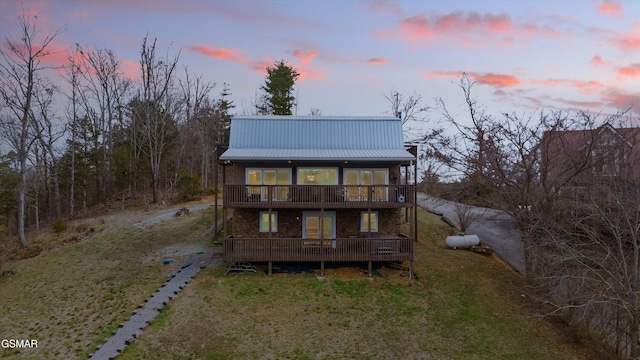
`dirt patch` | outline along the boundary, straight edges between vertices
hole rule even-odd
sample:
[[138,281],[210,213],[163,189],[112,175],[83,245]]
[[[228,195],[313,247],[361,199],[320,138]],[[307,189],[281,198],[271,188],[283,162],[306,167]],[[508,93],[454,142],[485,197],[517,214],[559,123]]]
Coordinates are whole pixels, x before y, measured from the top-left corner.
[[200,203],[192,205],[185,207],[177,207],[164,210],[159,214],[147,219],[138,222],[132,225],[137,228],[143,228],[166,221],[168,221],[178,216],[186,215],[195,212],[203,210],[211,206],[211,204],[207,202],[208,203]]

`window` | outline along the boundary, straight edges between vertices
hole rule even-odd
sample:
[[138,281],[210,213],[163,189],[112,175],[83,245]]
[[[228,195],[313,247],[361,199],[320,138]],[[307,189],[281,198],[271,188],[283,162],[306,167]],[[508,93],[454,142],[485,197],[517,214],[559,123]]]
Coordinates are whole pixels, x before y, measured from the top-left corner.
[[387,201],[387,195],[388,175],[388,169],[345,169],[344,174],[344,181],[345,185],[359,185],[357,186],[347,186],[347,200],[354,200],[367,201],[369,198],[367,190],[369,185],[372,185],[373,200],[378,201]]
[[277,212],[271,212],[271,216],[269,216],[269,212],[265,211],[261,211],[260,214],[260,232],[269,232],[270,225],[269,227],[270,220],[271,222],[271,232],[277,232]]
[[338,185],[338,168],[298,168],[298,184],[307,185]]
[[592,158],[593,166],[592,171],[595,175],[606,176],[618,176],[623,175],[628,158],[627,154],[632,151],[626,141],[620,139],[614,134],[610,132],[605,132],[600,135],[600,137],[592,147]]
[[378,211],[374,211],[370,213],[368,212],[361,212],[361,227],[360,231],[363,232],[368,232],[369,230],[369,226],[371,226],[371,232],[378,232]]
[[246,185],[254,185],[248,187],[248,191],[249,195],[258,197],[262,200],[267,200],[269,188],[261,185],[276,185],[272,187],[272,200],[288,200],[289,190],[289,186],[291,183],[291,169],[259,169],[251,168],[246,170]]

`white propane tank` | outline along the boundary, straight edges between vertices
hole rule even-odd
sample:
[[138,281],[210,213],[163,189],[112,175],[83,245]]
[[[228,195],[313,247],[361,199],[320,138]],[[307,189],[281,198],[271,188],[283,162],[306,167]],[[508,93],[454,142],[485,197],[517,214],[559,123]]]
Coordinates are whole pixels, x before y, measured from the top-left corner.
[[448,247],[455,249],[459,247],[462,248],[475,246],[480,244],[479,237],[476,235],[470,235],[461,234],[453,236],[448,236],[445,241]]

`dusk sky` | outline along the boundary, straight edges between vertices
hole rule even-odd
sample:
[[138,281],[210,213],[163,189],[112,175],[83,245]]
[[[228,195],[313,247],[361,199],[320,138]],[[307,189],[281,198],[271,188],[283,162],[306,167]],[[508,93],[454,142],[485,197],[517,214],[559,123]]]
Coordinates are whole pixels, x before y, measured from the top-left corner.
[[43,33],[65,29],[53,44],[58,54],[47,60],[53,63],[67,58],[64,52],[77,43],[95,48],[110,49],[122,60],[122,71],[133,79],[139,77],[138,65],[142,40],[146,33],[158,39],[159,54],[180,55],[180,65],[218,85],[213,94],[218,95],[224,82],[229,85],[237,114],[246,112],[264,81],[267,67],[281,58],[301,73],[297,86],[298,115],[309,115],[312,108],[319,109],[322,115],[388,115],[390,106],[383,96],[392,90],[421,94],[424,105],[434,105],[434,98],[442,97],[454,113],[462,111],[462,94],[455,84],[460,73],[467,72],[477,83],[475,94],[479,103],[490,113],[514,112],[521,114],[562,109],[607,113],[632,106],[632,113],[640,114],[640,1],[605,0],[518,0],[330,1],[282,0],[278,1],[148,0],[36,0],[0,0],[0,31],[2,40],[16,32],[16,14],[23,8],[29,13],[39,13],[38,26]]

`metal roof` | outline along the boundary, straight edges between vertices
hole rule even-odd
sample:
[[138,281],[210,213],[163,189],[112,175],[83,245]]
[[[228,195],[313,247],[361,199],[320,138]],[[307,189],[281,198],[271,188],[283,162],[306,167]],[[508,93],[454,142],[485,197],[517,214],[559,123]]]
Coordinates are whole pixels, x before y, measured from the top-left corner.
[[393,117],[311,117],[289,116],[237,116],[231,119],[231,125],[229,149],[220,158],[224,160],[330,160],[397,161],[412,160],[416,158],[405,150],[401,119]]

